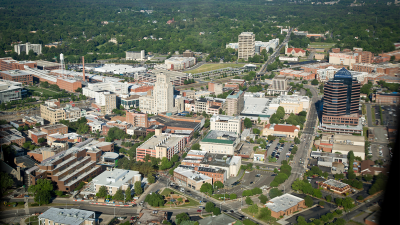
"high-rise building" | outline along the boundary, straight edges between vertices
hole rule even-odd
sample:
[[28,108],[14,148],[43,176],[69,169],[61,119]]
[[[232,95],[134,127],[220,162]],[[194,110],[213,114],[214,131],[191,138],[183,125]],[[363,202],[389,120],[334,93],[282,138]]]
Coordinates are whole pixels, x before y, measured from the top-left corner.
[[238,59],[243,59],[247,61],[249,57],[253,57],[255,53],[255,34],[252,33],[254,32],[242,32],[238,37],[239,48],[238,51]]
[[240,114],[244,108],[244,92],[240,90],[241,91],[234,91],[229,95],[228,95],[226,99],[227,107],[227,115],[232,116],[236,116]]
[[38,55],[40,55],[42,52],[42,45],[40,44],[32,44],[28,42],[24,44],[18,44],[14,45],[14,50],[19,56],[21,53],[22,52],[26,52],[26,55],[28,55],[30,50],[32,50]]
[[172,84],[168,75],[162,72],[160,72],[157,76],[154,88],[151,96],[145,96],[139,98],[139,106],[141,111],[147,113],[151,113],[155,114],[163,112],[169,112],[174,111],[174,97],[173,93],[174,88]]
[[359,117],[359,106],[360,90],[361,86],[357,79],[353,77],[349,71],[343,68],[335,74],[333,79],[327,82],[324,86],[323,114],[322,119],[322,123],[326,124],[345,125],[349,125],[354,126],[358,125]]

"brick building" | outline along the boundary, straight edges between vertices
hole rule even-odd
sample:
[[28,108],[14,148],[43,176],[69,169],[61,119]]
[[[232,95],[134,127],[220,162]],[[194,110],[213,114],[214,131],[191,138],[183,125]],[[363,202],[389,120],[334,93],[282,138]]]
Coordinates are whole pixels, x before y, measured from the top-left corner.
[[0,79],[8,80],[22,83],[26,85],[30,85],[33,84],[33,75],[30,73],[23,70],[15,69],[17,70],[0,71]]
[[22,133],[15,129],[10,129],[8,130],[0,131],[0,145],[6,144],[8,145],[12,143],[16,143],[17,145],[21,146],[26,142],[26,138],[22,135]]
[[59,153],[42,161],[39,165],[31,168],[26,171],[29,177],[31,185],[35,185],[38,179],[50,179],[57,183],[58,190],[62,191],[71,192],[83,181],[88,181],[88,179],[97,175],[102,171],[102,167],[97,164],[103,151],[93,148],[86,149],[85,146],[92,141],[92,138],[65,151]]
[[61,124],[58,124],[54,125],[44,126],[40,128],[42,132],[46,133],[48,135],[57,133],[66,134],[68,133],[68,126]]
[[397,94],[391,93],[375,93],[377,94],[372,94],[372,100],[374,100],[377,102],[375,103],[384,104],[400,104],[400,94],[396,93]]
[[201,187],[203,183],[206,183],[213,184],[212,178],[208,176],[201,173],[197,173],[193,170],[189,168],[183,167],[177,167],[174,171],[174,181],[180,185],[191,188],[191,189],[196,190],[200,190]]
[[37,67],[37,63],[32,61],[18,61],[14,60],[10,57],[5,57],[7,58],[0,58],[0,69],[1,71],[16,70],[25,70],[25,67],[23,66],[27,66],[31,68],[35,68]]
[[143,113],[133,110],[125,110],[126,112],[126,122],[133,125],[135,127],[148,127],[148,114]]
[[71,92],[75,92],[78,88],[82,88],[82,82],[74,79],[61,78],[57,78],[57,84],[61,90],[62,89]]
[[307,208],[305,204],[305,200],[296,196],[289,194],[285,194],[280,196],[279,196],[272,199],[267,202],[264,206],[271,210],[271,216],[278,219],[282,216],[288,216],[292,214],[297,211],[299,211],[302,209]]
[[300,131],[300,126],[296,126],[288,124],[267,124],[262,131],[262,135],[265,136],[269,136],[269,135],[281,137],[293,137],[293,138],[298,136],[298,132]]
[[284,69],[280,71],[280,75],[285,75],[287,77],[295,77],[300,78],[306,80],[311,80],[315,79],[316,75],[315,73],[312,73],[300,71],[288,69]]
[[42,138],[46,139],[47,138],[47,134],[46,133],[41,131],[38,129],[31,129],[33,130],[28,130],[28,135],[32,140],[34,143],[39,144],[39,139]]

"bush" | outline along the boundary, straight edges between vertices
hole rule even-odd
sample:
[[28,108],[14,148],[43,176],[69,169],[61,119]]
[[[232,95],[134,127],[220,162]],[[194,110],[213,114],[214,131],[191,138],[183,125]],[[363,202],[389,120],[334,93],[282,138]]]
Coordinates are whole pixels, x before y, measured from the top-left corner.
[[327,195],[326,197],[326,201],[331,202],[332,198],[331,195]]
[[58,190],[57,191],[56,189],[55,194],[60,197],[61,196],[63,195],[63,192]]
[[342,214],[342,210],[339,209],[335,211],[338,215],[341,215]]
[[326,205],[325,204],[325,202],[323,201],[319,201],[319,205],[322,206]]
[[361,195],[358,195],[357,198],[357,200],[363,200],[365,198]]

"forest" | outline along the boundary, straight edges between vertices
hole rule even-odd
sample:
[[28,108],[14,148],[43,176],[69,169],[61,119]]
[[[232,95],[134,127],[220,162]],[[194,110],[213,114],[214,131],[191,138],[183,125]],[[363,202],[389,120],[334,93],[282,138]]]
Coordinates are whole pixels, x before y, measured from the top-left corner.
[[[136,0],[73,0],[65,1],[43,0],[32,1],[16,0],[1,0],[0,16],[0,57],[10,56],[18,60],[32,60],[41,59],[53,61],[63,52],[66,63],[79,62],[81,55],[89,62],[100,59],[125,57],[125,51],[138,51],[143,49],[147,52],[166,54],[177,51],[182,52],[188,49],[193,51],[210,53],[211,57],[218,57],[226,61],[235,60],[231,52],[224,48],[227,43],[238,41],[238,36],[241,32],[250,31],[255,33],[257,41],[266,41],[279,37],[282,41],[284,37],[276,26],[288,26],[312,33],[323,33],[328,32],[326,41],[333,42],[339,47],[346,48],[361,47],[376,54],[394,50],[393,43],[400,42],[400,15],[397,7],[387,6],[385,1],[365,0],[365,6],[355,7],[348,6],[354,1],[344,0],[335,5],[313,4],[309,1],[298,3],[287,0],[264,1],[260,0],[206,0],[202,1],[186,0],[150,0],[146,1]],[[12,53],[12,43],[39,43],[43,45],[42,55],[28,54],[30,55]],[[290,43],[304,48],[308,40],[297,39]],[[60,42],[58,48],[48,48],[43,46],[55,42]],[[116,38],[117,44],[108,41],[112,38]],[[167,21],[173,19],[174,23],[167,25]],[[108,20],[108,24],[101,23]]]

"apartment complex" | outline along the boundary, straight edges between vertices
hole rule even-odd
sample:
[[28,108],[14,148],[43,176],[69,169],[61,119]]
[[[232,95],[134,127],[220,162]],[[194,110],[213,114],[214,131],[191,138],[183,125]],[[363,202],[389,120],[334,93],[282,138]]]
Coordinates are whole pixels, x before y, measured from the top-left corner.
[[232,116],[238,115],[243,111],[244,107],[244,92],[240,90],[241,91],[233,91],[228,95],[226,99],[227,109],[227,115]]
[[126,54],[126,60],[140,61],[145,60],[145,50],[141,50],[140,52],[131,51],[127,51]]
[[0,104],[9,102],[15,100],[20,100],[22,97],[22,92],[23,86],[22,88],[22,83],[18,82],[11,81],[7,80],[0,80]]
[[117,96],[115,93],[107,92],[109,91],[98,92],[98,98],[96,98],[96,102],[94,103],[92,103],[92,107],[94,107],[98,109],[102,114],[111,114],[113,109],[116,109],[117,107]]
[[100,223],[96,217],[96,216],[95,212],[91,211],[84,210],[71,208],[69,209],[55,208],[52,207],[40,215],[38,217],[38,224],[41,225],[54,224],[58,224],[91,225],[96,225]]
[[60,107],[60,102],[59,102],[55,100],[48,100],[50,101],[46,101],[45,104],[41,104],[40,106],[40,110],[41,116],[42,118],[48,121],[52,124],[58,123],[61,120],[65,120],[65,113],[64,109]]
[[233,132],[237,134],[240,134],[242,130],[243,126],[243,122],[241,118],[237,117],[221,115],[215,115],[210,118],[210,130],[218,130],[222,131]]
[[139,112],[134,110],[125,110],[126,112],[126,122],[133,125],[135,127],[148,127],[148,114]]
[[101,172],[102,170],[101,166],[96,164],[100,159],[102,152],[100,149],[94,148],[85,148],[85,145],[89,144],[93,139],[89,139],[65,151],[59,153],[42,161],[38,166],[33,167],[25,172],[29,175],[29,178],[32,185],[35,185],[38,179],[50,179],[57,183],[58,189],[61,191],[71,192],[78,186],[80,182],[85,181]]
[[206,112],[206,114],[213,115],[214,115],[218,114],[220,109],[222,109],[223,102],[216,99],[204,98],[197,98],[195,102],[195,106],[194,111],[198,113]]
[[23,52],[25,52],[26,55],[28,55],[30,50],[31,50],[38,55],[42,54],[42,45],[40,44],[32,44],[28,42],[24,44],[18,44],[14,45],[14,52],[15,52],[19,55]]
[[240,141],[239,134],[234,132],[223,131],[215,130],[211,130],[205,137],[205,138],[200,141],[201,150],[204,151],[211,153],[216,153],[223,154],[234,155],[234,152],[237,146]]
[[140,109],[142,112],[155,114],[163,112],[170,112],[174,110],[174,100],[173,91],[174,87],[170,81],[170,76],[166,74],[162,73],[157,74],[157,80],[154,87],[152,95],[148,96],[140,97],[139,100]]
[[161,134],[161,132],[156,132],[156,134],[141,145],[136,149],[136,157],[137,161],[143,161],[146,155],[150,155],[152,157],[163,159],[161,158],[165,157],[172,159],[173,155],[177,154],[183,150],[187,142],[187,136],[181,135]]
[[361,86],[356,79],[352,77],[351,73],[343,68],[335,74],[333,79],[327,82],[324,86],[324,97],[322,123],[327,124],[334,124],[351,125],[353,126],[358,125],[359,119],[358,113],[359,111],[359,106],[360,90]]
[[22,83],[26,85],[32,85],[33,83],[33,75],[30,73],[24,70],[21,70],[17,69],[15,70],[1,71],[0,74],[0,79],[16,82],[18,82]]
[[242,32],[238,37],[238,59],[243,59],[247,61],[249,57],[253,57],[255,54],[255,34],[252,33],[254,32]]

